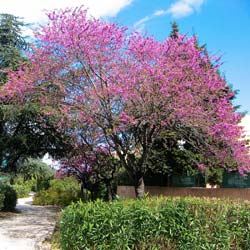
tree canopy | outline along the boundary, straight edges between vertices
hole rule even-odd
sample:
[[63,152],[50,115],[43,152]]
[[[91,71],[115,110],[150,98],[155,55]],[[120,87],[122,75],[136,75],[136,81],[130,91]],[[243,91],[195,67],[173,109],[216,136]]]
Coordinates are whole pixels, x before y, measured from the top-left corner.
[[[19,18],[14,16],[10,14],[0,14],[0,70],[4,70],[9,69],[16,70],[24,59],[22,54],[24,49],[27,48],[27,43],[23,37],[21,31],[24,26],[24,24]],[[7,81],[6,76],[7,78],[6,72],[0,72],[0,85],[4,84]]]
[[225,79],[217,73],[221,62],[215,57],[211,57],[202,49],[197,49],[195,36],[190,38],[177,33],[175,37],[171,37],[162,42],[157,41],[151,37],[145,37],[139,33],[128,33],[126,28],[100,20],[87,18],[87,12],[81,8],[73,10],[69,9],[48,13],[49,23],[43,27],[37,35],[38,45],[29,56],[30,63],[21,67],[18,71],[9,72],[9,81],[1,89],[1,100],[22,104],[29,103],[37,103],[41,105],[43,114],[54,116],[59,119],[58,128],[70,128],[72,139],[77,143],[86,144],[92,151],[101,146],[115,155],[134,178],[137,196],[141,196],[143,192],[143,176],[147,168],[151,150],[155,141],[164,133],[170,133],[176,131],[179,139],[191,144],[204,157],[195,163],[199,169],[209,167],[206,158],[215,159],[218,166],[226,168],[235,167],[242,173],[249,172],[249,152],[243,140],[239,140],[242,134],[242,129],[238,124],[241,119],[242,115],[236,112],[230,100],[235,93],[228,89]]

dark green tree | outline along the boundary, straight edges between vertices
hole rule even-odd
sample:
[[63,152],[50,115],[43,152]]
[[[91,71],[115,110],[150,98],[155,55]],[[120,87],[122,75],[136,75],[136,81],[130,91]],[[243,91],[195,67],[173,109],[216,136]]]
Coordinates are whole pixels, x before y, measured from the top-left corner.
[[6,105],[7,110],[5,113],[5,123],[3,128],[3,132],[0,138],[0,145],[2,145],[2,153],[6,163],[5,171],[16,172],[17,166],[28,157],[42,157],[46,152],[56,157],[63,157],[66,150],[70,150],[71,141],[67,135],[68,131],[62,132],[62,130],[58,131],[56,127],[56,120],[52,117],[48,117],[40,113],[40,107],[34,104],[28,104],[21,107],[15,106],[11,104]]
[[[27,49],[27,44],[21,33],[22,29],[25,25],[19,18],[9,14],[0,14],[0,70],[6,70],[10,69],[12,70],[16,70],[20,64],[21,61],[22,63],[25,59],[23,55],[23,50]],[[0,72],[0,85],[4,84],[7,79],[7,72]]]
[[171,22],[172,30],[170,34],[170,37],[175,38],[177,38],[179,33],[179,31],[178,24],[175,22],[173,22],[172,24]]

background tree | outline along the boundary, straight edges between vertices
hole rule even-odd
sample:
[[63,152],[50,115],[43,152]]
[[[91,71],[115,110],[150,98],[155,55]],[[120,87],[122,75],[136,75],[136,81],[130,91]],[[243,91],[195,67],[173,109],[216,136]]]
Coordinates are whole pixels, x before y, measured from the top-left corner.
[[[21,34],[21,29],[24,25],[18,18],[12,15],[8,14],[0,14],[0,86],[7,82],[7,74],[6,70],[17,70],[20,63],[24,61],[24,57],[22,55],[23,50],[25,49],[27,45],[24,39]],[[6,106],[1,102],[0,109],[0,165],[4,159],[4,152],[3,152],[6,147],[6,136],[4,128],[6,124],[5,113],[6,115]]]
[[49,186],[49,180],[50,180],[54,177],[55,171],[55,170],[50,167],[45,163],[40,160],[42,159],[37,158],[33,158],[29,157],[20,164],[18,165],[17,170],[18,175],[22,177],[24,182],[28,181],[29,180],[35,180],[35,191],[39,191],[40,188]]
[[[111,149],[134,179],[136,194],[139,198],[144,194],[144,183],[143,178],[148,167],[147,163],[153,146],[156,139],[160,138],[163,131],[174,131],[178,128],[179,135],[184,141],[191,142],[190,135],[200,139],[192,144],[205,159],[215,159],[219,166],[226,167],[229,162],[235,165],[241,173],[249,172],[249,157],[247,149],[243,141],[239,141],[242,131],[238,124],[242,116],[236,113],[230,100],[233,93],[226,91],[227,87],[224,79],[216,73],[220,65],[215,60],[211,68],[210,63],[213,59],[195,47],[195,39],[179,35],[176,39],[168,39],[163,42],[159,42],[150,37],[144,37],[137,33],[128,35],[125,28],[109,23],[87,18],[84,10],[80,8],[73,10],[65,10],[49,14],[50,23],[44,26],[38,35],[39,45],[29,59],[31,63],[18,71],[10,73],[10,80],[2,89],[2,100],[11,100],[18,104],[31,103],[35,99],[41,106],[46,114],[61,116],[61,124],[72,128],[72,139],[85,144],[92,143],[91,151],[95,151],[100,145]],[[197,162],[197,167],[202,166],[206,167],[205,162]]]
[[[5,166],[4,171],[9,171],[16,172],[17,168],[17,165],[29,156],[40,157],[48,152],[52,155],[62,155],[62,150],[68,148],[70,144],[68,139],[67,143],[66,140],[67,136],[63,135],[61,129],[60,134],[57,130],[57,124],[55,120],[41,113],[39,106],[35,102],[20,106],[8,101],[0,102],[0,163],[5,162]],[[0,85],[4,85],[8,80],[10,71],[14,72],[27,63],[28,63],[28,59],[23,53],[30,48],[22,35],[22,29],[26,26],[19,18],[9,14],[0,14]],[[22,84],[17,86],[17,90],[21,90]],[[5,95],[4,91],[1,95]]]
[[2,152],[7,163],[4,169],[6,171],[10,171],[15,173],[19,164],[29,157],[41,157],[47,153],[55,157],[64,156],[66,150],[70,150],[72,141],[65,130],[58,131],[55,125],[55,120],[51,117],[41,114],[40,108],[35,105],[24,105],[21,107],[16,107],[14,104],[8,103],[7,107],[7,111],[5,114],[5,123],[3,127],[3,133],[1,138],[4,142]]
[[3,70],[0,73],[0,85],[4,84],[7,79],[7,74],[4,70],[9,69],[13,70],[17,70],[21,61],[22,63],[25,59],[23,55],[23,50],[27,49],[27,43],[22,35],[22,29],[25,25],[19,18],[14,16],[10,14],[0,14],[0,70]]

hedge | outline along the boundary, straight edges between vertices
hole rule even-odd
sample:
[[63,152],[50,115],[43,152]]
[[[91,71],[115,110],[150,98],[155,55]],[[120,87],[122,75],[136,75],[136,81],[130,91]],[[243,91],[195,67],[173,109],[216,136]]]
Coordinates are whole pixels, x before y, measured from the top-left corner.
[[33,186],[37,185],[36,184],[36,180],[35,179],[24,181],[23,178],[19,177],[18,176],[15,180],[14,184],[12,186],[15,190],[17,194],[18,198],[22,198],[29,197],[29,195],[32,190]]
[[112,203],[107,203],[100,201],[86,203],[80,202],[71,205],[63,211],[59,226],[61,238],[60,242],[62,250],[106,250],[110,249],[115,250],[127,250],[131,249],[138,250],[158,250],[162,249],[183,250],[228,250],[232,249],[237,250],[250,250],[250,205],[245,203],[238,203],[222,200],[213,200],[194,198],[147,198],[140,200],[123,200]]
[[66,206],[70,204],[72,202],[78,201],[80,198],[80,187],[77,181],[77,180],[72,177],[67,177],[63,179],[54,179],[50,181],[50,187],[46,190],[42,190],[37,193],[34,199],[33,204],[36,205],[51,205]]
[[1,183],[0,181],[0,210],[7,211],[12,211],[15,209],[17,201],[17,195],[15,190],[9,185],[5,183]]

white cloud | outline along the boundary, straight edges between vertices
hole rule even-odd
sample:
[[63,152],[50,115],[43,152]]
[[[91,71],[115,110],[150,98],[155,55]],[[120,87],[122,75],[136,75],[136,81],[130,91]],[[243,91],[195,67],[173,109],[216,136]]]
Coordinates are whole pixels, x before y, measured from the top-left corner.
[[196,11],[200,11],[199,10],[201,6],[205,1],[206,0],[179,0],[172,4],[171,4],[169,8],[165,9],[158,10],[156,11],[152,14],[145,17],[141,19],[137,22],[134,25],[135,28],[140,29],[144,26],[145,26],[145,23],[157,17],[169,14],[174,18],[181,18],[192,14]]
[[180,18],[193,14],[194,12],[199,10],[201,6],[204,2],[204,0],[180,0],[172,4],[166,12],[167,13],[171,14],[173,18]]
[[158,10],[154,12],[153,16],[161,16],[166,14],[168,12],[165,10]]
[[138,21],[134,24],[135,29],[136,28],[140,27],[140,28],[148,21],[152,19],[152,16],[147,16],[143,18]]
[[168,13],[169,13],[175,18],[179,18],[187,16],[191,14],[192,14],[193,10],[191,6],[185,3],[180,1],[181,2],[178,2],[174,4],[169,8]]
[[8,13],[22,18],[25,23],[31,24],[30,28],[25,27],[23,31],[23,36],[33,37],[33,30],[35,30],[39,23],[43,23],[47,20],[46,16],[44,12],[46,11],[70,7],[78,7],[83,5],[84,7],[88,8],[88,15],[98,18],[103,17],[113,17],[117,15],[122,9],[131,4],[134,0],[73,0],[75,1],[69,0],[0,0],[0,13]]
[[68,7],[75,7],[83,5],[89,8],[89,14],[97,18],[102,17],[111,17],[116,16],[119,11],[123,8],[131,4],[133,0],[73,0],[75,1],[69,0],[35,0],[0,0],[0,13],[7,13],[15,15],[24,18],[24,21],[29,23],[38,22],[45,19],[44,10],[50,10],[63,8]]

